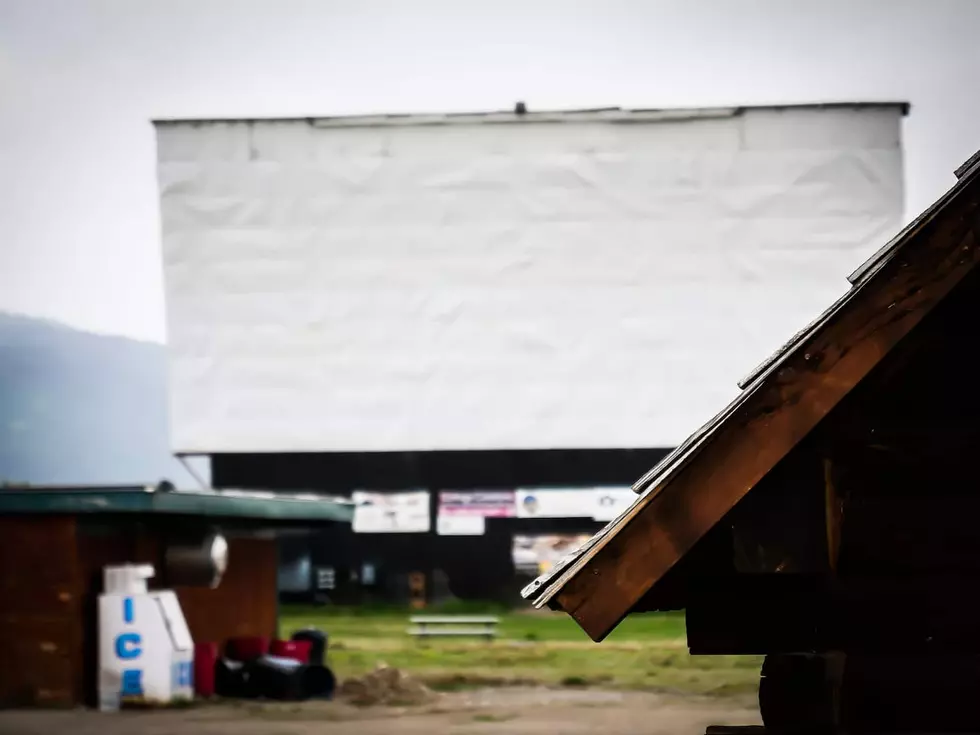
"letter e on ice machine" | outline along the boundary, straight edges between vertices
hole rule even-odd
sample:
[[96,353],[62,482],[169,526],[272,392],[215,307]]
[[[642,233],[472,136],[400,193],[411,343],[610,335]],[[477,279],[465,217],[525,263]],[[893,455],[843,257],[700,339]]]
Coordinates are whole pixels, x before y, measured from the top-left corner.
[[156,573],[151,565],[127,565],[104,568],[104,592],[99,599],[99,694],[100,710],[116,711],[122,702],[129,700],[157,703],[193,698],[193,642],[176,594],[171,590],[147,591],[147,580]]

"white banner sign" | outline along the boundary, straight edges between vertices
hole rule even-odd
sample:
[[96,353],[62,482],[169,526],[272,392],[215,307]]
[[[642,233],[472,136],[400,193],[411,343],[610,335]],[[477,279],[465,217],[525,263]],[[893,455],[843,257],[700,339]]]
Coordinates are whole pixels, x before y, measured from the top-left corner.
[[591,518],[594,514],[595,499],[592,488],[575,488],[567,489],[545,488],[517,489],[517,518]]
[[517,518],[590,518],[598,521],[605,522],[615,519],[638,498],[629,487],[594,487],[590,488],[525,488],[517,490]]
[[455,535],[480,536],[485,534],[486,525],[484,516],[476,515],[437,515],[437,533],[440,535]]
[[499,518],[515,517],[515,493],[511,490],[479,490],[475,491],[440,491],[438,513],[442,515],[468,515]]
[[425,491],[399,492],[390,493],[356,491],[351,495],[355,506],[352,528],[355,533],[425,533],[430,530],[429,493]]
[[594,505],[592,517],[598,521],[605,522],[612,521],[635,502],[638,497],[630,487],[601,487],[593,490]]

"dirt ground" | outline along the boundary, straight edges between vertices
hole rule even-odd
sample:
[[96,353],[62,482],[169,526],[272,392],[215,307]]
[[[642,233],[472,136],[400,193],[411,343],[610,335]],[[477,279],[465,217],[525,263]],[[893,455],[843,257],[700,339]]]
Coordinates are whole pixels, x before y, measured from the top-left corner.
[[0,735],[46,735],[63,732],[78,735],[301,735],[433,735],[568,735],[601,733],[605,735],[702,735],[709,724],[742,725],[759,724],[757,705],[753,700],[688,697],[642,692],[616,692],[568,689],[506,688],[442,694],[432,703],[408,707],[357,707],[337,702],[310,702],[299,704],[276,704],[254,703],[204,705],[182,710],[106,714],[90,711],[0,711]]

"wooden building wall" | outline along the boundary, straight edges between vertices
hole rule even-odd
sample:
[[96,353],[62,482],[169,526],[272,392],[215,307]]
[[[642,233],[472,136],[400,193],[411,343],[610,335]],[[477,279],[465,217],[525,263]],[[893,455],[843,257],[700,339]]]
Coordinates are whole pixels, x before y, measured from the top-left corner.
[[66,705],[79,701],[81,690],[81,673],[77,666],[81,656],[81,604],[76,550],[75,523],[72,518],[44,517],[0,517],[0,678],[0,704],[41,705]]
[[[162,575],[160,558],[166,526],[140,523],[131,518],[76,522],[75,517],[51,516],[0,516],[0,656],[0,706],[65,706],[83,703],[94,706],[97,701],[97,599],[102,587],[102,569],[106,564],[153,563]],[[270,538],[233,537],[229,539],[229,569],[217,589],[175,587],[194,640],[220,642],[235,635],[275,635],[277,626],[276,541]],[[167,580],[159,578],[151,586],[164,586]]]

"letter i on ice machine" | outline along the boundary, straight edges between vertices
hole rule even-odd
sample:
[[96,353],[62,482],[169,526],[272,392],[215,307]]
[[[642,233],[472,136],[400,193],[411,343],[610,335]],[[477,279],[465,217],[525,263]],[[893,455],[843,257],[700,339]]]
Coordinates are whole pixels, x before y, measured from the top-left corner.
[[193,697],[193,642],[176,594],[171,590],[147,591],[147,579],[155,574],[151,565],[127,565],[104,568],[104,592],[99,599],[99,692],[100,710],[116,711],[124,701],[136,701],[161,704]]

